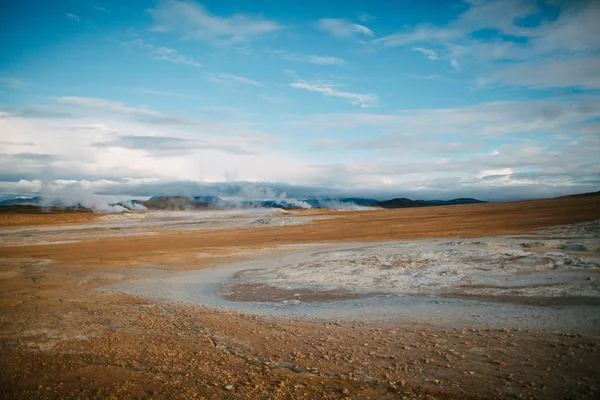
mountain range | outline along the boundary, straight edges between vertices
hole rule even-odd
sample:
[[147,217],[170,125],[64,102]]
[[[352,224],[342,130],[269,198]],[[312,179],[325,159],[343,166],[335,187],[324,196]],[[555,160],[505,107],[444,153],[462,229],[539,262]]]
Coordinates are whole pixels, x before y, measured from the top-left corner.
[[445,201],[443,200],[432,200],[428,201],[422,200],[411,200],[407,198],[396,198],[390,200],[372,203],[370,206],[384,208],[407,208],[416,207],[439,206],[451,205],[485,203],[485,201],[483,201],[471,198],[459,198]]
[[[153,196],[147,200],[143,201],[137,200],[126,201],[113,204],[110,206],[119,206],[131,210],[138,210],[140,205],[152,210],[195,210],[218,209],[247,208],[259,208],[257,207],[292,209],[309,208],[348,209],[354,209],[362,207],[394,208],[405,208],[465,204],[484,203],[484,201],[471,198],[460,198],[449,200],[413,200],[406,198],[396,198],[384,201],[366,198],[317,198],[295,199],[259,200],[225,200],[215,196]],[[40,206],[42,197],[38,197],[10,199],[0,201],[0,206],[10,206],[25,205]],[[54,201],[51,207],[60,207],[61,205],[58,201]],[[81,204],[74,204],[69,207],[82,208]]]

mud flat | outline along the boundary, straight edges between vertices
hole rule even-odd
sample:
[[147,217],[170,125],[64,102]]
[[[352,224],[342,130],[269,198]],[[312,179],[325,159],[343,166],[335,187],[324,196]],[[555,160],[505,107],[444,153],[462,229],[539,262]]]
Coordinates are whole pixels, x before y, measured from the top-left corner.
[[600,222],[593,222],[538,233],[524,237],[483,238],[463,240],[429,240],[347,244],[291,247],[285,255],[280,254],[219,266],[212,269],[183,273],[126,283],[115,289],[149,299],[158,299],[287,318],[311,318],[369,320],[387,320],[426,323],[448,328],[467,326],[600,332]]
[[285,211],[281,210],[262,208],[250,209],[202,211],[156,211],[136,212],[96,216],[93,223],[81,223],[69,225],[55,225],[23,226],[7,228],[0,230],[0,246],[49,245],[47,244],[75,243],[92,239],[144,236],[154,236],[165,232],[174,231],[180,232],[211,231],[235,228],[256,228],[274,226],[280,226],[299,225],[311,222],[314,218],[310,216],[297,216],[290,218]]

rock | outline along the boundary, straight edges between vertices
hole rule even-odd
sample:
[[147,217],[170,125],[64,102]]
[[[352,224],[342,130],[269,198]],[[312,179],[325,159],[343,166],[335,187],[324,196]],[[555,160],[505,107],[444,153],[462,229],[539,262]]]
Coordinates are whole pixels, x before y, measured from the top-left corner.
[[225,388],[226,390],[230,391],[234,389],[234,386],[232,385],[226,385]]
[[572,243],[570,244],[566,244],[559,247],[562,249],[572,251],[583,251],[581,252],[589,251],[589,249],[585,245],[578,243]]

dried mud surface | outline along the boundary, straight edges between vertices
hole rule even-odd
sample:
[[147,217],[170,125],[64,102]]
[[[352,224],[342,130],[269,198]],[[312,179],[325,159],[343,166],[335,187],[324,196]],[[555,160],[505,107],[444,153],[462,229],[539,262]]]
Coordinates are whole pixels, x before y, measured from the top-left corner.
[[[552,256],[554,261],[543,261],[556,238],[569,237],[574,228],[565,225],[600,220],[600,203],[598,195],[550,200],[404,210],[293,213],[269,218],[310,218],[301,224],[257,222],[266,216],[235,216],[235,225],[210,228],[211,223],[190,225],[185,217],[159,224],[127,221],[127,228],[99,219],[76,224],[56,218],[53,225],[4,226],[0,234],[0,398],[117,398],[362,399],[430,398],[435,399],[504,398],[597,398],[600,394],[600,338],[596,332],[512,328],[500,326],[441,325],[428,321],[348,319],[343,318],[303,319],[267,316],[139,297],[104,288],[154,277],[170,278],[181,271],[215,270],[250,259],[286,257],[300,246],[333,246],[337,243],[443,238],[470,241],[502,235],[520,236],[521,248],[536,264],[563,267],[564,256]],[[562,251],[589,263],[594,247],[594,238]],[[488,296],[496,284],[471,288],[473,296]],[[535,231],[555,228],[543,242]]]

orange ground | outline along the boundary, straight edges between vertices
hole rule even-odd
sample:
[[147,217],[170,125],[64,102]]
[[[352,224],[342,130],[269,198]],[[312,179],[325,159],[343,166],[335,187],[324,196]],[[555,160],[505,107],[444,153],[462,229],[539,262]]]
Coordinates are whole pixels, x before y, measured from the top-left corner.
[[[596,335],[459,328],[447,329],[398,323],[390,324],[278,320],[174,304],[150,303],[131,296],[96,290],[101,286],[154,273],[147,265],[158,266],[164,270],[198,268],[260,252],[282,251],[278,245],[327,241],[356,241],[444,237],[471,237],[521,233],[552,226],[600,219],[600,195],[588,195],[549,200],[362,212],[311,212],[317,219],[313,224],[260,228],[239,228],[210,231],[161,230],[157,235],[91,239],[69,244],[0,247],[0,398],[125,398],[356,399],[432,398],[437,399],[504,398],[595,398],[600,392],[600,338]],[[25,217],[1,215],[3,226],[90,222],[91,214],[60,214]]]
[[[418,208],[383,210],[365,212],[313,211],[310,215],[326,217],[311,224],[257,229],[231,229],[212,231],[183,231],[163,230],[157,235],[149,237],[130,237],[125,241],[120,238],[108,238],[79,243],[76,248],[71,244],[59,244],[52,246],[30,246],[18,248],[0,249],[0,254],[15,257],[49,257],[57,261],[95,262],[101,258],[107,262],[122,262],[133,259],[142,260],[149,255],[156,254],[197,252],[202,249],[237,247],[259,247],[298,243],[310,243],[326,241],[377,241],[397,239],[414,239],[456,237],[480,237],[524,233],[547,227],[600,219],[600,195],[595,194],[586,196],[573,196],[555,199],[529,201]],[[58,222],[70,223],[71,214],[51,216]]]

